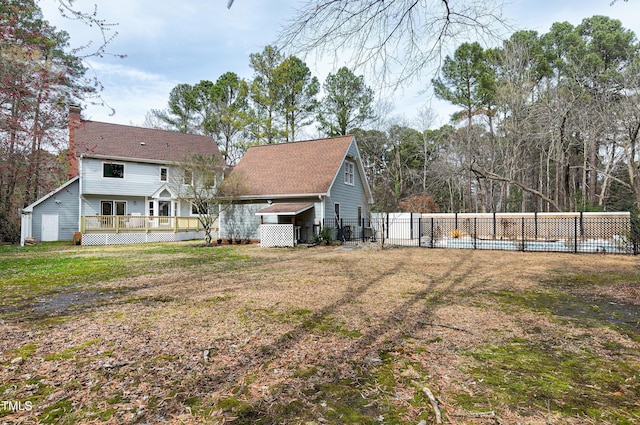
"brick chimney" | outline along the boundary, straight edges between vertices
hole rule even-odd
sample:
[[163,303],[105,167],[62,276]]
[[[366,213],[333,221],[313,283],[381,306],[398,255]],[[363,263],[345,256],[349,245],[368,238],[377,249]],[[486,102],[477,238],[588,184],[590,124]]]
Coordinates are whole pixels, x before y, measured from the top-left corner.
[[69,128],[69,136],[68,159],[68,178],[71,179],[79,174],[78,165],[78,160],[76,154],[76,149],[75,130],[79,127],[81,120],[81,108],[76,105],[70,105],[68,114]]

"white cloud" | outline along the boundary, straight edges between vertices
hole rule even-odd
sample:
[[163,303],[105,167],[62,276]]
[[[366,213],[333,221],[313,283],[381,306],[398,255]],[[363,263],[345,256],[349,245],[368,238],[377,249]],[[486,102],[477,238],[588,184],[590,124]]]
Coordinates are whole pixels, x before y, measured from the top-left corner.
[[[215,80],[225,72],[232,71],[245,78],[250,78],[249,55],[261,51],[263,46],[274,42],[279,29],[293,16],[296,7],[302,0],[236,0],[230,10],[226,8],[227,0],[75,0],[74,6],[87,12],[92,12],[94,3],[98,3],[98,16],[110,23],[118,23],[112,30],[120,33],[109,46],[109,52],[129,55],[123,61],[110,56],[92,59],[90,63],[104,89],[102,96],[116,111],[116,115],[109,116],[109,109],[90,106],[84,114],[91,119],[124,124],[141,123],[148,110],[165,108],[170,90],[179,83],[193,84],[202,79]],[[535,29],[540,33],[546,33],[554,22],[567,21],[577,26],[584,18],[596,15],[604,15],[621,20],[623,26],[640,35],[640,5],[638,1],[617,1],[612,7],[609,0],[506,0],[504,13],[517,28]],[[451,106],[431,98],[428,89],[431,78],[428,73],[422,80],[405,89],[378,95],[394,102],[398,113],[410,120],[426,104],[431,103],[440,115],[440,125],[447,121],[452,110]],[[70,33],[72,46],[77,46],[100,37],[96,29],[62,18],[56,8],[57,0],[39,0],[45,18]],[[334,72],[348,60],[343,51],[334,63],[334,57],[316,58],[312,53],[306,60],[313,73],[323,82],[329,72]],[[375,78],[366,74],[368,85],[377,88]]]
[[[127,66],[123,64],[108,64],[92,61],[90,64],[98,79],[103,84],[104,90],[99,94],[107,106],[89,104],[83,113],[84,117],[89,119],[114,123],[139,125],[143,123],[146,113],[152,109],[162,109],[166,105],[170,90],[181,82],[166,78],[166,76]],[[115,114],[111,115],[111,108],[115,109]]]

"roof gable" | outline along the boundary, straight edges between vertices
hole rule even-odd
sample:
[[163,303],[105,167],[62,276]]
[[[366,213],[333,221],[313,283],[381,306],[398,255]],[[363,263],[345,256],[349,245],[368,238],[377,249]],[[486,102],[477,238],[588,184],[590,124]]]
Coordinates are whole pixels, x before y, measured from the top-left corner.
[[67,182],[56,188],[50,192],[34,202],[23,209],[23,213],[32,213],[34,207],[40,204],[59,193],[75,182],[80,178],[76,176],[71,179],[67,181]]
[[235,168],[233,173],[241,173],[246,192],[245,197],[301,195],[322,195],[328,193],[354,139],[352,135],[332,138],[277,144],[250,147]]
[[181,133],[169,131],[106,123],[85,120],[81,120],[75,130],[75,155],[146,160],[166,162],[180,162],[194,154],[200,154],[205,156],[220,155],[218,148],[213,138],[206,136]]

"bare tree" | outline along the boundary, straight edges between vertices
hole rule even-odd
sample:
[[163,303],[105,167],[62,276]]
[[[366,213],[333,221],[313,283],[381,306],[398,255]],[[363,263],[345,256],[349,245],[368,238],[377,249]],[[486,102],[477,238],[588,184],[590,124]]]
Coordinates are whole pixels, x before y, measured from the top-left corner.
[[448,0],[330,0],[320,1],[305,0],[280,34],[277,45],[292,49],[295,54],[307,54],[314,51],[318,56],[333,55],[336,63],[344,63],[347,55],[351,55],[347,65],[353,69],[371,71],[381,82],[396,86],[421,76],[435,62],[439,61],[443,52],[451,45],[462,40],[492,38],[498,35],[497,31],[506,26],[502,13],[502,2],[498,0],[470,0],[455,2]]
[[205,245],[210,245],[212,239],[215,226],[221,213],[230,207],[237,198],[243,193],[244,189],[242,178],[238,173],[232,173],[225,176],[227,168],[219,156],[208,157],[200,155],[195,155],[176,166],[181,172],[172,174],[173,178],[170,185],[179,201],[191,204],[192,212],[197,214],[198,219],[204,230]]
[[616,137],[612,140],[617,143],[613,146],[623,151],[623,160],[626,166],[627,175],[625,180],[618,179],[615,175],[607,173],[606,176],[620,185],[631,191],[634,197],[634,205],[637,210],[640,210],[640,100],[640,60],[631,65],[625,76],[624,83],[624,91],[625,95],[615,107],[613,116],[616,120],[617,132],[616,130]]

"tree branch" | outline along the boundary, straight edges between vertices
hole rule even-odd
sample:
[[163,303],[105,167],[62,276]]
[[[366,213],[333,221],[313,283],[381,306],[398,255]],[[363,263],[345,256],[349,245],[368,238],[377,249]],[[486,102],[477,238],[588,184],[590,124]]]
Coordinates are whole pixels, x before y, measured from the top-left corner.
[[429,71],[427,65],[438,61],[445,46],[455,43],[458,38],[472,35],[476,38],[496,37],[498,28],[507,28],[502,12],[501,3],[495,0],[469,0],[459,4],[453,4],[448,0],[397,0],[393,1],[375,0],[350,1],[346,0],[303,1],[293,19],[289,21],[279,35],[278,45],[303,55],[313,52],[318,55],[330,54],[334,56],[336,64],[343,63],[346,55],[351,55],[348,66],[355,69],[364,68],[370,70],[383,85],[386,81],[393,87],[412,80]]
[[477,168],[472,164],[470,168],[473,173],[487,179],[506,182],[514,185],[522,189],[522,190],[537,196],[550,204],[555,210],[559,212],[562,210],[556,202],[541,192],[537,190],[530,188],[519,182],[511,178],[500,176],[492,172],[482,169]]

